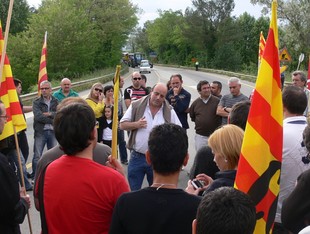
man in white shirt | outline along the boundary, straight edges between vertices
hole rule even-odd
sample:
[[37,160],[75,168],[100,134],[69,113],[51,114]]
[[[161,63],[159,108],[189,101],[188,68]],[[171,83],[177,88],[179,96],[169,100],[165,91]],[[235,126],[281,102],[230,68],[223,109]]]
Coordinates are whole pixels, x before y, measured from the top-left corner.
[[153,127],[167,122],[176,124],[182,126],[175,112],[166,100],[167,88],[165,84],[157,83],[153,88],[150,94],[134,102],[133,101],[120,121],[120,128],[123,130],[131,131],[127,145],[127,146],[131,151],[131,156],[128,167],[128,180],[132,191],[140,189],[142,185],[145,174],[146,174],[149,185],[153,184],[153,172],[151,166],[147,164],[145,154],[148,149],[148,141],[149,135]]
[[289,86],[284,89],[282,96],[283,102],[283,113],[284,117],[283,126],[283,149],[281,170],[280,183],[280,189],[277,206],[274,229],[273,233],[288,233],[281,224],[281,217],[282,203],[290,194],[293,190],[295,186],[297,178],[302,172],[310,168],[310,164],[304,161],[304,159],[307,155],[307,151],[303,143],[303,132],[308,123],[303,113],[307,105],[307,100],[306,95],[302,89],[294,86]]

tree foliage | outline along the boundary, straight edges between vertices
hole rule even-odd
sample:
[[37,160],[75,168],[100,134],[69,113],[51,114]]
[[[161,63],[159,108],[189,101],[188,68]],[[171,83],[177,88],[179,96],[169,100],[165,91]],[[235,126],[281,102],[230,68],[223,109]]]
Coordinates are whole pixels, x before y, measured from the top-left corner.
[[99,0],[95,1],[89,0],[44,0],[38,10],[30,16],[28,29],[12,37],[12,41],[8,45],[8,51],[15,76],[23,78],[24,83],[35,84],[37,81],[41,52],[45,31],[48,31],[47,48],[47,69],[49,79],[61,78],[67,76],[73,78],[94,70],[112,66],[120,62],[121,54],[121,49],[132,29],[137,23],[136,8],[127,0]]
[[[10,33],[15,35],[16,34],[25,30],[28,23],[28,19],[30,15],[31,12],[26,0],[15,0],[13,5],[13,9],[10,26]],[[0,18],[2,23],[3,31],[5,31],[6,25],[9,6],[10,0],[3,0],[1,1],[0,14]]]

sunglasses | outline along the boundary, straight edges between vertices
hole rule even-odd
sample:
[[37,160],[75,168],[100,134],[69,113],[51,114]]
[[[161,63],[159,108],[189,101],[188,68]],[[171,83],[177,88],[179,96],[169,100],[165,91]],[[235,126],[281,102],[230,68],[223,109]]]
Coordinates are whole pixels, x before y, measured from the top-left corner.
[[141,80],[141,78],[135,78],[137,77],[133,78],[133,80]]
[[98,91],[101,93],[103,92],[103,90],[96,88],[93,90]]
[[42,90],[49,90],[51,88],[39,88]]

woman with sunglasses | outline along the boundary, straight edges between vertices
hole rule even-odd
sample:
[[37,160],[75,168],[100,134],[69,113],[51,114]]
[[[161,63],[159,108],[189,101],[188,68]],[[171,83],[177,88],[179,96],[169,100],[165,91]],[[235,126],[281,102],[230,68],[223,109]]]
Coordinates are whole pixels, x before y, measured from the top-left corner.
[[103,86],[100,82],[93,84],[87,98],[86,97],[86,101],[88,104],[93,110],[95,114],[96,119],[100,118],[103,114],[104,105],[103,98],[104,98],[103,91]]

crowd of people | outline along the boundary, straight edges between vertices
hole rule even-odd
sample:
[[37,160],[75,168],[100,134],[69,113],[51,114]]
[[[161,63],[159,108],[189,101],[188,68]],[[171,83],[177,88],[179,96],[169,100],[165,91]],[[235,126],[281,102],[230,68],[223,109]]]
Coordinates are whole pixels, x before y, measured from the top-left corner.
[[[6,191],[0,195],[1,208],[0,215],[0,233],[20,233],[19,226],[23,221],[31,202],[29,196],[24,192],[33,190],[35,207],[40,213],[42,233],[228,233],[253,233],[256,221],[255,205],[249,196],[233,188],[247,119],[251,104],[250,99],[241,92],[241,81],[234,76],[228,79],[229,94],[221,95],[222,85],[219,81],[200,80],[197,85],[198,98],[191,103],[191,93],[184,88],[182,74],[172,74],[168,84],[158,83],[151,88],[146,87],[147,78],[138,72],[133,72],[131,76],[132,85],[123,90],[124,78],[120,76],[118,112],[119,125],[117,135],[120,161],[111,156],[112,130],[114,99],[114,85],[93,84],[86,99],[82,99],[72,88],[70,79],[66,78],[62,79],[60,89],[53,93],[51,82],[43,81],[40,85],[41,96],[34,101],[32,106],[21,106],[24,113],[33,111],[34,119],[34,154],[32,162],[32,173],[28,173],[25,166],[29,153],[29,148],[25,130],[19,133],[19,138],[23,173],[18,170],[16,146],[10,146],[12,139],[5,139],[0,142],[0,184]],[[310,223],[309,190],[307,186],[310,182],[310,128],[307,122],[310,93],[306,86],[307,81],[303,72],[297,71],[292,74],[293,85],[284,88],[282,93],[283,105],[283,159],[279,184],[280,190],[273,232],[275,234],[298,233]],[[188,116],[195,126],[195,147],[196,153],[186,188],[178,188],[179,174],[189,161],[187,129],[189,129]],[[7,117],[4,105],[0,101],[0,135],[6,122]],[[17,91],[20,95],[22,82],[16,79],[15,84]],[[20,190],[18,183],[24,173],[25,185]],[[145,175],[149,186],[141,188]],[[125,130],[129,139],[125,142]],[[127,165],[127,176],[123,167]],[[130,153],[128,159],[127,148]]]

